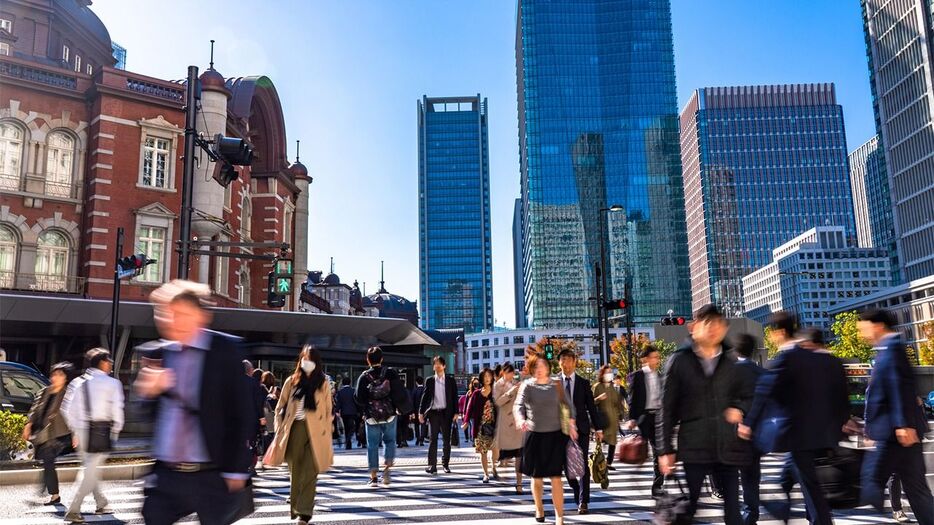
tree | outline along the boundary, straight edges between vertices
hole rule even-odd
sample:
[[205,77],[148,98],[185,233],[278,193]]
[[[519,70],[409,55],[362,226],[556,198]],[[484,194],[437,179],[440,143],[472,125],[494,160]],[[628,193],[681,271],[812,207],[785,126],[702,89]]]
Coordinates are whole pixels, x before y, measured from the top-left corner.
[[555,359],[551,361],[551,373],[556,374],[560,372],[560,367],[558,361],[558,357],[561,352],[566,349],[574,351],[577,358],[576,374],[590,381],[593,380],[596,371],[592,362],[583,358],[583,352],[580,348],[575,340],[562,338],[541,338],[532,345],[528,346],[526,350],[526,357],[531,353],[543,355],[545,351],[545,345],[551,343],[553,348]]
[[934,321],[929,321],[921,324],[920,331],[926,340],[918,344],[917,353],[919,364],[925,366],[934,366]]
[[678,349],[676,344],[659,339],[652,341],[643,334],[638,334],[633,336],[633,370],[629,370],[628,363],[627,345],[625,336],[618,337],[611,341],[610,346],[610,365],[618,370],[621,376],[622,382],[628,389],[628,381],[630,374],[641,367],[640,360],[640,356],[646,347],[651,344],[659,351],[661,363],[659,367],[663,368],[668,357]]
[[772,329],[768,325],[764,329],[763,339],[765,347],[767,350],[767,357],[769,360],[774,359],[778,355],[779,351],[778,345],[771,341],[770,337]]
[[834,355],[842,359],[855,359],[863,363],[868,363],[875,355],[873,348],[859,333],[857,323],[859,318],[856,311],[838,313],[830,329],[837,338],[828,346]]

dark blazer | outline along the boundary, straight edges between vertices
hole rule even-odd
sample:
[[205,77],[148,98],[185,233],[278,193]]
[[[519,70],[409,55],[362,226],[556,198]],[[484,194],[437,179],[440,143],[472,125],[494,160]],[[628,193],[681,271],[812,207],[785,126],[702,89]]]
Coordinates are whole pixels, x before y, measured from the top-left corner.
[[[575,410],[575,419],[579,438],[589,440],[589,433],[592,428],[599,430],[605,426],[601,412],[596,407],[590,382],[578,374],[575,374],[573,394],[573,402]],[[560,374],[557,379],[563,389],[565,384]]]
[[753,402],[755,390],[759,379],[766,370],[750,359],[741,361],[737,360],[736,365],[737,369],[736,373],[738,378],[741,383],[741,390],[742,394],[741,403],[743,406],[742,410],[747,413],[751,408]]
[[350,385],[345,385],[336,391],[336,409],[340,412],[341,416],[354,416],[358,415],[358,408],[354,398],[354,390]]
[[[665,375],[661,417],[657,419],[659,455],[677,452],[678,459],[686,463],[720,463],[730,465],[746,465],[752,461],[752,447],[747,443],[742,443],[737,435],[736,425],[729,424],[723,414],[728,407],[742,409],[743,390],[736,365],[728,349],[724,348],[711,377],[705,375],[700,359],[695,353],[692,346],[684,346],[670,357]],[[675,428],[679,426],[677,448],[673,442]]]
[[411,394],[413,405],[416,409],[416,412],[420,412],[421,400],[425,389],[424,384],[415,386],[412,390]]
[[[744,419],[744,423],[756,432],[777,432],[783,435],[770,437],[770,441],[778,444],[772,451],[792,451],[819,450],[836,447],[843,435],[842,428],[848,419],[849,404],[845,372],[841,361],[825,351],[815,352],[797,346],[779,353],[768,373],[763,376],[757,385],[754,400]],[[787,423],[779,426],[762,426],[765,417],[787,418]],[[771,417],[768,407],[771,403],[776,409]]]
[[[647,396],[647,387],[644,369],[640,369],[632,374],[629,404],[629,418],[639,423],[646,412]],[[659,381],[661,384],[661,373],[659,370]]]
[[915,379],[908,360],[904,345],[899,334],[886,337],[878,351],[866,393],[866,406],[865,417],[867,434],[872,440],[881,441],[894,439],[895,430],[899,428],[914,428],[920,436],[926,431],[926,423],[922,417],[917,402]]
[[[445,395],[446,403],[445,416],[449,417],[453,417],[458,408],[458,398],[456,381],[454,376],[450,374],[445,374]],[[430,409],[434,396],[436,381],[434,375],[425,380],[424,390],[420,401],[418,410],[419,414],[426,415]]]

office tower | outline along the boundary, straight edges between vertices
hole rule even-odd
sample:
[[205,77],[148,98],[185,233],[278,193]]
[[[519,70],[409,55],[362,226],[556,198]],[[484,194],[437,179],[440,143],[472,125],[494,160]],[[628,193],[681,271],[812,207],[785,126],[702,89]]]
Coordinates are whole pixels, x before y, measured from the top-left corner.
[[807,84],[703,88],[695,91],[681,115],[681,154],[683,163],[693,304],[695,308],[710,302],[720,304],[730,315],[742,315],[743,309],[742,276],[769,263],[773,249],[815,226],[840,225],[855,246],[856,240],[842,109],[837,103],[833,84]]
[[595,327],[598,275],[604,275],[607,286],[606,298],[623,298],[628,290],[634,322],[650,322],[670,311],[689,315],[689,288],[683,196],[678,149],[678,127],[670,7],[668,1],[646,2],[634,0],[518,0],[516,45],[521,193],[522,260],[524,312],[531,328]]
[[467,333],[488,329],[493,326],[487,101],[478,95],[469,97],[423,98],[418,102],[419,176],[419,226],[421,326],[427,329],[463,328]]
[[892,278],[893,284],[898,284],[900,280],[896,241],[893,222],[891,202],[884,155],[876,135],[865,143],[849,154],[850,179],[853,197],[858,242],[861,247],[875,247],[887,249],[891,260]]

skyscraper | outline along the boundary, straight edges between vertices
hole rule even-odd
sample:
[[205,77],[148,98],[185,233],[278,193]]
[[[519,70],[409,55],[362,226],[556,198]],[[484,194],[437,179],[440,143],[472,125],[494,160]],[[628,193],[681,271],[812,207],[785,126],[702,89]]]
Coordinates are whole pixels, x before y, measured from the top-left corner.
[[513,258],[514,286],[514,294],[515,324],[516,328],[525,328],[527,323],[524,306],[524,285],[523,280],[524,276],[522,270],[523,266],[522,259],[523,254],[522,245],[522,199],[515,199],[512,230]]
[[849,154],[850,179],[853,197],[857,234],[860,247],[884,248],[889,254],[893,283],[898,284],[900,277],[889,187],[884,155],[877,137],[874,137]]
[[861,0],[877,131],[884,152],[893,209],[893,220],[902,280],[910,281],[934,274],[934,151],[934,12],[934,0],[903,0],[897,1]]
[[491,240],[487,100],[476,97],[423,98],[418,104],[420,291],[422,329],[462,328],[469,333],[493,328]]
[[833,83],[799,85],[751,86],[700,89],[695,91],[681,115],[681,154],[683,163],[692,287],[692,302],[695,308],[710,302],[719,304],[731,315],[743,313],[742,276],[769,263],[774,249],[812,227],[825,225],[841,226],[854,246],[856,239],[842,108],[836,101]]
[[516,45],[521,193],[523,304],[529,326],[536,328],[596,327],[595,307],[597,268],[606,252],[607,298],[622,298],[628,287],[635,322],[655,321],[670,309],[680,314],[690,313],[685,223],[678,146],[678,125],[670,10],[669,1],[607,0],[518,0]]

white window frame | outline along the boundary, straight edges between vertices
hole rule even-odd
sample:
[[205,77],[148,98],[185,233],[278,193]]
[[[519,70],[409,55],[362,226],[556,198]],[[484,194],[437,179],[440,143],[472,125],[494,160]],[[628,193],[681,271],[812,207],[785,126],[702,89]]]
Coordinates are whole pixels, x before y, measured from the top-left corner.
[[[0,224],[0,230],[10,233],[11,240],[4,240],[0,239],[0,288],[11,288],[15,281],[15,276],[20,250],[19,236],[13,227],[6,224]],[[4,254],[9,256],[4,258]]]
[[[159,189],[167,189],[169,182],[170,165],[171,160],[172,140],[170,139],[151,135],[146,137],[143,144],[143,151],[142,168],[140,182],[143,186]],[[160,160],[162,165],[162,185],[158,184],[158,175]],[[146,182],[147,174],[147,166],[149,170],[149,183]]]
[[62,48],[62,61],[69,63],[70,61],[70,49],[68,45],[63,45]]
[[[164,261],[166,257],[166,247],[168,240],[168,228],[159,226],[145,225],[141,225],[137,228],[136,235],[136,249],[133,253],[144,253],[148,258],[155,259],[158,263],[144,267],[143,272],[135,279],[137,282],[152,283],[160,283],[164,282],[164,265],[159,263]],[[162,238],[152,235],[156,232],[161,232]],[[154,245],[159,247],[154,249]]]
[[82,63],[80,55],[75,55],[74,71],[80,73],[81,71],[81,67]]
[[12,20],[4,18],[0,18],[0,29],[4,29],[8,32],[12,33]]
[[[26,154],[25,144],[29,141],[26,130],[15,121],[6,120],[0,123],[18,130],[21,136],[17,139],[9,139],[9,142],[15,145],[17,140],[19,141],[18,147],[12,147],[4,151],[4,155],[0,158],[3,162],[7,162],[6,152],[18,152],[18,164],[14,173],[4,174],[0,171],[0,177],[4,181],[0,186],[0,190],[5,191],[17,191],[21,189],[23,177],[23,167]],[[4,146],[7,142],[7,139],[3,139]],[[3,165],[0,165],[1,170]]]
[[[52,229],[41,232],[38,238],[34,272],[37,289],[47,291],[67,291],[68,277],[70,271],[72,239],[65,233],[59,230]],[[60,236],[65,240],[65,246],[43,245],[41,241],[43,236],[50,233]],[[54,261],[60,257],[64,257],[61,272],[53,271]],[[45,271],[39,271],[44,262]]]
[[0,55],[7,56],[11,55],[10,54],[10,48],[9,44],[4,42],[0,42]]
[[240,305],[251,305],[251,297],[250,274],[248,265],[244,262],[238,276],[238,283],[237,287],[238,293],[237,300]]
[[[46,138],[46,150],[45,181],[46,185],[44,194],[54,197],[72,198],[74,196],[76,184],[76,178],[75,174],[78,163],[78,147],[79,141],[73,134],[62,128],[58,128],[49,133]],[[70,153],[71,157],[71,163],[67,173],[58,173],[57,169],[54,173],[51,168],[58,165],[58,158],[50,159],[55,151],[59,151],[62,155]],[[55,147],[51,145],[52,136],[61,134],[72,142],[72,146],[70,151],[65,148]],[[57,186],[67,188],[67,194],[60,192],[54,193],[50,192],[50,182],[53,187]],[[57,178],[51,178],[54,174]],[[55,160],[55,162],[50,162],[50,160]]]
[[239,233],[242,241],[247,242],[252,239],[252,224],[253,210],[252,203],[249,192],[245,191],[241,200],[240,219],[240,229]]
[[284,208],[283,215],[282,238],[282,242],[292,244],[293,223],[295,219],[295,206],[291,204],[291,200],[287,200]]
[[[140,128],[140,141],[137,188],[148,190],[172,193],[176,193],[176,167],[179,156],[178,151],[180,139],[185,130],[165,120],[164,116],[160,115],[152,119],[142,119],[138,121]],[[145,155],[147,148],[146,144],[148,139],[169,141],[169,147],[166,162],[166,187],[160,187],[144,184]]]
[[[139,239],[142,227],[159,228],[164,229],[166,241],[163,248],[164,252],[161,257],[155,257],[160,268],[162,278],[164,283],[165,276],[170,275],[171,263],[169,255],[171,252],[168,248],[174,238],[174,223],[176,216],[173,212],[160,203],[153,203],[135,210],[136,218],[134,233],[134,239]],[[158,284],[158,283],[136,279],[134,282],[138,282],[142,284]]]
[[[229,289],[230,258],[225,256],[219,256],[215,258],[216,262],[215,270],[214,283],[215,293],[225,297],[229,297],[230,290]],[[219,242],[230,242],[230,235],[225,232],[221,232],[218,236]],[[217,247],[217,252],[229,253],[229,247]]]
[[87,75],[93,75],[93,68],[92,64],[88,63],[86,66],[86,71]]

